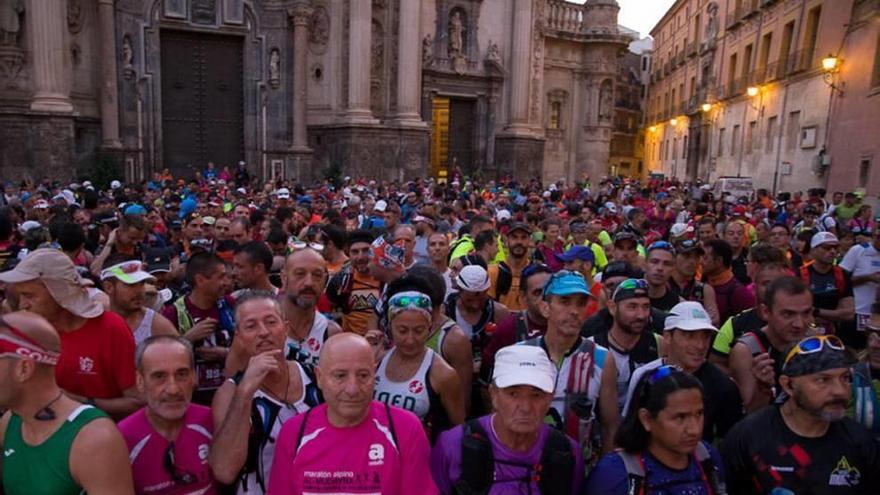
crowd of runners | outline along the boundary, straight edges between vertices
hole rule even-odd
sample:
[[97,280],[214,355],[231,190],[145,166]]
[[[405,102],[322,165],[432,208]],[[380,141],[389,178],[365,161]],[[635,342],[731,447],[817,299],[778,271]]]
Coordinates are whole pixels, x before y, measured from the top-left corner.
[[713,184],[610,178],[590,182],[476,181],[454,172],[447,183],[426,179],[385,184],[359,177],[310,183],[254,180],[243,167],[217,169],[211,164],[192,179],[174,178],[166,170],[141,183],[7,182],[0,199],[0,437],[2,445],[2,494],[359,494],[617,494],[621,495],[880,494],[880,236],[872,202],[860,192],[724,193]]

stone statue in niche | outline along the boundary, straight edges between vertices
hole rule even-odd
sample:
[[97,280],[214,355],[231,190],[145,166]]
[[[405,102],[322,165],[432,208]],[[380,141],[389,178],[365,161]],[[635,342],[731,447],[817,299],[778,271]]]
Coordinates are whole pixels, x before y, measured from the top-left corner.
[[495,43],[490,41],[489,47],[487,53],[486,60],[494,63],[500,66],[502,65],[502,59],[498,45]]
[[21,18],[25,11],[24,0],[0,0],[0,46],[8,46],[19,47],[19,36],[21,29]]
[[134,76],[135,72],[133,64],[133,59],[134,53],[132,41],[129,35],[125,35],[123,38],[122,49],[123,73],[125,78],[129,80]]
[[319,6],[314,9],[311,19],[309,41],[316,45],[325,45],[329,39],[330,20],[326,8]]
[[83,12],[81,2],[81,0],[68,0],[67,7],[67,22],[69,30],[71,34],[76,34],[81,31],[83,23]]
[[610,121],[613,119],[613,111],[614,107],[613,100],[613,90],[610,81],[604,81],[600,87],[599,104],[599,120]]
[[269,84],[273,89],[277,89],[280,84],[280,52],[278,48],[273,48],[270,52],[268,68],[269,76]]
[[450,15],[449,26],[449,40],[448,53],[453,56],[457,54],[460,55],[464,53],[464,32],[465,28],[461,13],[459,11],[455,11]]
[[422,43],[422,62],[424,67],[429,67],[433,62],[433,36],[429,33],[423,38]]
[[706,40],[709,41],[715,40],[718,33],[719,28],[718,11],[719,8],[716,2],[712,2],[707,6],[707,11],[709,15],[706,31]]

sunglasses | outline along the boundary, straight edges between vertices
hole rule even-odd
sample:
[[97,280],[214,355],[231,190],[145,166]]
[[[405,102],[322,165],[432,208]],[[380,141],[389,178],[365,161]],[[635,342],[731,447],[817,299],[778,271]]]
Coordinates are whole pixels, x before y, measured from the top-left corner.
[[820,352],[826,344],[830,349],[841,351],[845,349],[843,342],[837,337],[833,335],[820,335],[807,338],[802,340],[793,348],[789,352],[784,361],[783,368],[797,355],[806,355]]
[[681,371],[681,368],[673,365],[664,365],[655,369],[647,378],[648,382],[652,385],[672,375],[673,372],[677,371]]
[[520,279],[526,279],[533,275],[537,273],[550,273],[553,271],[546,264],[540,263],[533,263],[528,265],[522,270]]
[[170,475],[175,484],[180,485],[189,485],[196,482],[197,478],[194,474],[180,470],[176,465],[174,458],[174,443],[170,442],[165,452],[163,463],[164,468]]
[[656,250],[664,250],[669,252],[675,255],[675,249],[673,245],[666,241],[656,241],[649,246],[647,250],[649,252]]
[[427,295],[394,295],[389,301],[389,305],[391,308],[400,309],[414,308],[428,310],[432,310],[432,301]]
[[617,290],[648,290],[648,284],[645,279],[637,279],[631,278],[626,280],[625,280],[618,285]]
[[293,241],[288,243],[288,251],[292,253],[293,252],[308,248],[312,249],[319,252],[323,251],[324,245],[319,243],[313,242]]

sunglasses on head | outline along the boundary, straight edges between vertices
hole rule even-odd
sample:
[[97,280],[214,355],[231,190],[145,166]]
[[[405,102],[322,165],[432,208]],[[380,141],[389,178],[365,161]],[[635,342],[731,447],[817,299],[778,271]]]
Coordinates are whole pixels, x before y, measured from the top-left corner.
[[393,308],[403,309],[404,308],[416,308],[428,310],[432,310],[432,301],[427,295],[394,295],[389,301],[389,306]]
[[676,251],[673,245],[666,241],[657,241],[648,246],[647,253],[656,250],[664,250],[669,252],[674,255]]
[[819,352],[827,345],[830,349],[841,351],[846,350],[843,342],[837,337],[833,335],[820,335],[804,339],[797,343],[789,352],[784,361],[783,367],[787,365],[795,356],[811,354]]
[[615,292],[622,290],[648,290],[648,282],[644,279],[637,279],[631,278],[626,280],[625,280],[619,284]]

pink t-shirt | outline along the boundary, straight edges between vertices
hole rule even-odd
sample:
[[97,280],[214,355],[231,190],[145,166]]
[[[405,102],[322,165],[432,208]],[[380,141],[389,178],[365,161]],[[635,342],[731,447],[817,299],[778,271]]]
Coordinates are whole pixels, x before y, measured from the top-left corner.
[[[267,495],[435,495],[439,492],[432,479],[429,465],[430,447],[420,421],[413,413],[391,406],[391,424],[384,404],[373,400],[367,418],[356,427],[340,428],[332,426],[327,419],[327,405],[323,404],[286,422],[283,426],[276,446]],[[307,417],[307,424],[298,448],[297,443],[302,421]]]
[[179,495],[196,493],[210,495],[217,494],[217,489],[208,462],[209,448],[212,440],[213,422],[210,408],[191,403],[184,417],[184,424],[173,444],[173,468],[169,469],[169,463],[166,459],[169,442],[154,429],[146,417],[145,408],[140,409],[119,423],[118,427],[124,437],[130,453],[129,457],[132,469],[136,495]]

